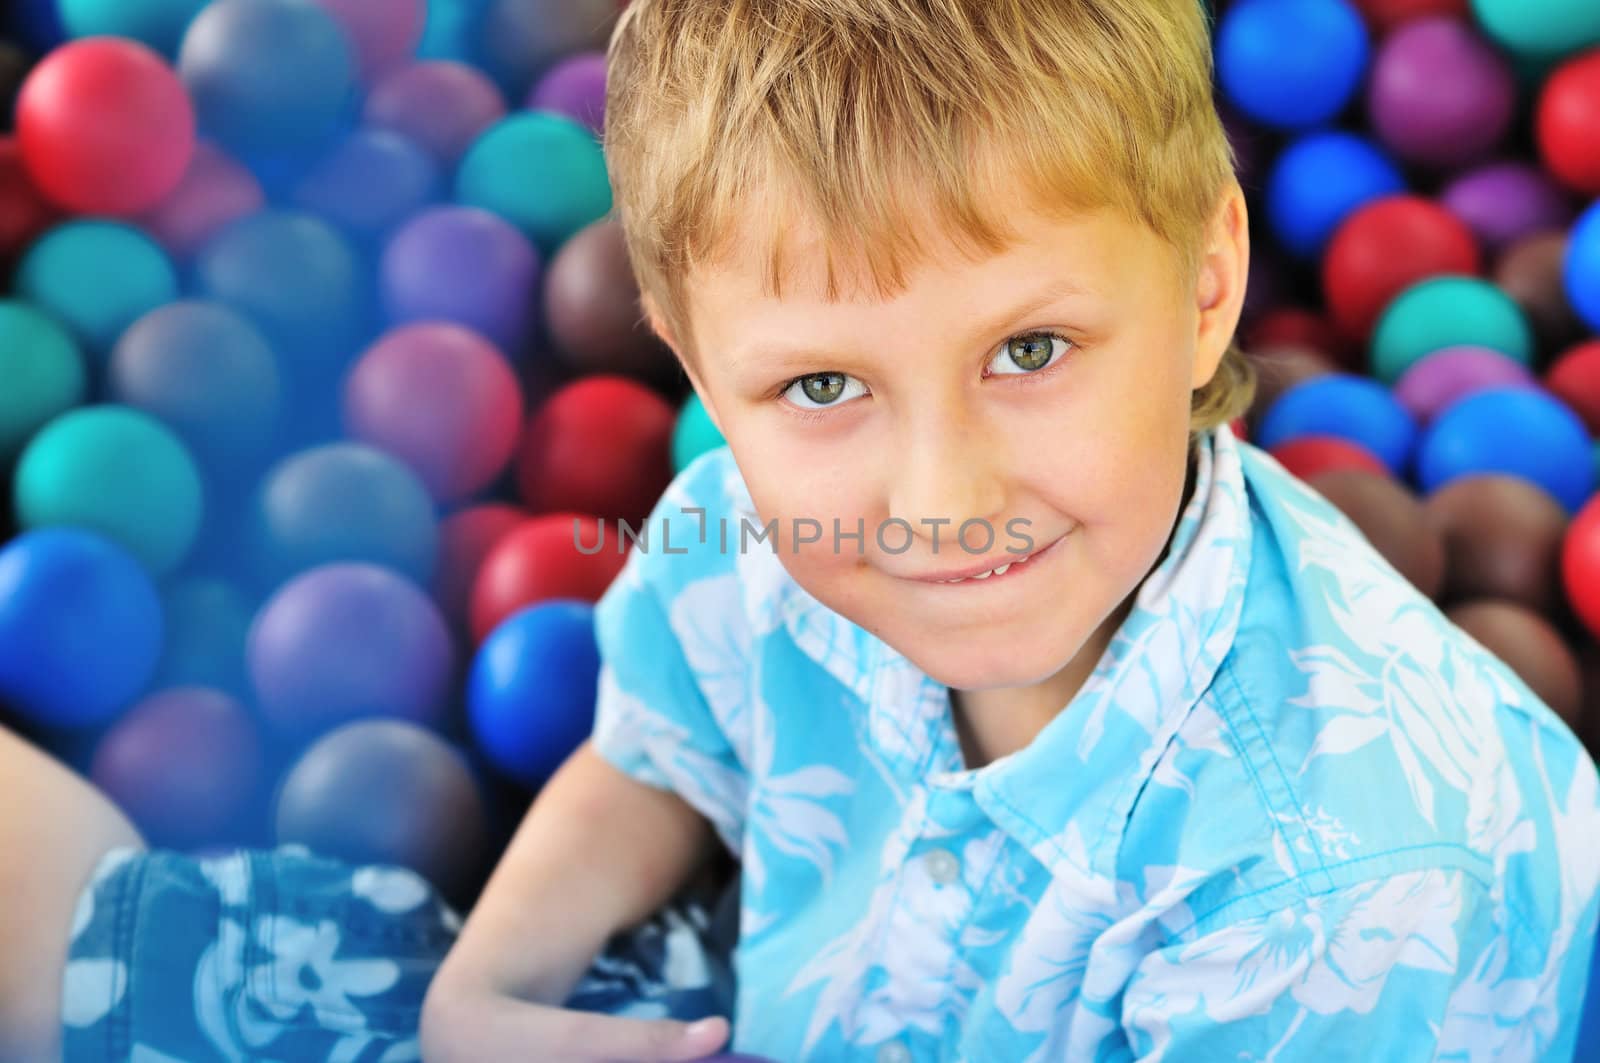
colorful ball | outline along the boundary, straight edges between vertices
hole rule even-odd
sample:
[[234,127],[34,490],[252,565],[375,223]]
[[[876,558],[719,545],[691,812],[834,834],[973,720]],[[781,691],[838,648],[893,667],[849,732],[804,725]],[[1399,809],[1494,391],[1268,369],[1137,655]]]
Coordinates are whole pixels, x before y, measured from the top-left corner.
[[476,0],[479,13],[474,21],[478,59],[500,85],[509,100],[522,100],[537,77],[566,55],[606,48],[620,8],[614,0]]
[[344,421],[350,437],[373,445],[402,460],[416,473],[437,503],[451,503],[475,494],[493,482],[509,462],[522,429],[523,403],[519,382],[506,358],[480,335],[456,324],[437,322],[400,326],[385,335],[361,357],[344,381]]
[[1600,202],[1596,202],[1585,211],[1571,231],[1564,269],[1564,279],[1567,298],[1573,308],[1592,330],[1600,332]]
[[491,210],[514,224],[547,256],[584,226],[606,215],[612,208],[612,194],[602,148],[586,128],[563,116],[541,112],[523,112],[503,119],[484,133],[462,159],[457,178],[457,199],[463,204]]
[[1522,238],[1548,230],[1565,229],[1575,214],[1569,196],[1539,167],[1523,161],[1503,161],[1486,165],[1463,174],[1446,186],[1439,199],[1444,206],[1468,225],[1491,254],[1496,254]]
[[265,602],[248,632],[246,653],[250,677],[262,715],[274,729],[288,736],[306,737],[358,717],[387,716],[430,726],[440,723],[448,706],[455,657],[449,633],[435,606],[415,583],[386,568],[366,563],[335,563],[314,568],[285,583]]
[[1367,95],[1368,112],[1377,136],[1400,158],[1413,163],[1442,168],[1463,166],[1488,154],[1505,138],[1516,112],[1516,82],[1508,60],[1467,24],[1453,17],[1433,17],[1410,22],[1396,29],[1382,45],[1375,60]]
[[295,186],[292,201],[359,238],[377,238],[409,218],[437,197],[441,181],[437,164],[425,150],[391,131],[362,129],[339,141]]
[[439,559],[432,585],[432,594],[446,620],[455,630],[466,632],[469,628],[469,614],[472,591],[483,562],[496,545],[508,534],[523,524],[530,517],[525,511],[509,505],[489,503],[464,509],[452,514],[441,523]]
[[1544,84],[1536,109],[1536,133],[1541,156],[1547,168],[1555,177],[1574,190],[1586,196],[1600,195],[1600,51],[1572,59],[1556,70]]
[[26,719],[44,727],[79,727],[108,721],[145,689],[157,665],[163,638],[162,607],[155,587],[146,569],[127,552],[101,536],[76,528],[56,527],[27,532],[0,549],[0,698]]
[[506,103],[497,86],[477,68],[455,61],[437,60],[405,65],[382,78],[367,96],[363,119],[369,127],[392,130],[429,151],[440,165],[452,173],[459,160],[484,131],[507,115]]
[[1417,458],[1418,479],[1426,494],[1459,477],[1475,473],[1501,472],[1520,476],[1545,489],[1572,512],[1583,506],[1595,488],[1595,474],[1591,459],[1589,437],[1581,421],[1560,401],[1540,391],[1521,388],[1487,390],[1470,396],[1441,412],[1423,435]]
[[1401,292],[1384,312],[1373,335],[1371,354],[1373,374],[1386,383],[1396,382],[1411,366],[1431,353],[1450,347],[1470,345],[1497,350],[1524,366],[1532,366],[1535,353],[1533,332],[1519,305],[1488,281],[1473,277],[1443,276],[1424,281]]
[[1545,386],[1579,415],[1592,435],[1600,439],[1600,338],[1585,343],[1563,354],[1551,367],[1544,379]]
[[1419,432],[1413,417],[1379,382],[1351,374],[1334,373],[1303,381],[1281,395],[1261,420],[1255,435],[1256,444],[1269,450],[1286,441],[1305,436],[1336,436],[1358,444],[1382,460],[1391,473],[1401,477],[1407,472]]
[[557,63],[536,83],[527,100],[527,108],[548,111],[566,116],[582,124],[597,136],[603,135],[607,78],[607,57],[604,51],[593,51],[570,56]]
[[336,19],[354,49],[360,81],[370,84],[413,58],[421,39],[427,12],[427,0],[315,0]]
[[1413,587],[1430,600],[1438,597],[1445,575],[1445,547],[1439,531],[1425,519],[1422,506],[1404,485],[1386,473],[1355,469],[1339,469],[1321,473],[1306,482],[1328,500],[1359,528],[1368,541]]
[[87,394],[87,376],[83,358],[69,333],[48,316],[23,301],[0,298],[0,379],[7,383],[0,391],[0,468],[9,468],[32,436],[48,422],[83,402]]
[[61,211],[46,200],[33,183],[22,161],[20,148],[12,136],[0,136],[0,274],[9,276],[16,261],[36,238],[61,219]]
[[640,523],[651,510],[672,479],[671,443],[676,417],[673,408],[662,397],[636,381],[614,376],[595,375],[572,382],[554,393],[530,418],[517,457],[517,484],[521,498],[531,512],[570,511]]
[[1353,0],[1354,5],[1365,18],[1376,34],[1384,35],[1412,20],[1437,15],[1452,15],[1466,18],[1469,14],[1469,0]]
[[103,37],[131,38],[158,52],[169,61],[175,57],[184,34],[193,18],[210,0],[57,0],[63,30],[72,38]]
[[535,247],[516,227],[491,212],[474,207],[446,206],[425,210],[398,230],[384,251],[380,268],[382,300],[390,321],[396,324],[429,320],[452,321],[483,334],[509,355],[520,351],[531,329],[530,312],[540,285],[542,259]]
[[127,550],[158,577],[171,572],[183,561],[195,541],[203,509],[200,474],[189,451],[170,429],[143,412],[116,405],[99,405],[70,411],[45,426],[26,447],[17,465],[14,489],[17,518],[24,528],[71,524],[99,533]]
[[1538,613],[1515,603],[1492,600],[1479,600],[1458,605],[1447,611],[1447,618],[1481,644],[1510,668],[1546,704],[1568,723],[1576,721],[1581,702],[1581,676],[1577,660],[1553,625]]
[[1339,437],[1310,435],[1298,437],[1273,447],[1268,453],[1288,472],[1300,479],[1308,481],[1322,474],[1348,469],[1388,475],[1389,469],[1382,461],[1363,446]]
[[544,287],[545,320],[556,352],[567,366],[579,374],[608,373],[627,375],[665,388],[682,374],[675,358],[642,317],[638,284],[629,261],[620,222],[608,219],[590,224],[565,243],[552,261]]
[[175,189],[137,220],[139,226],[155,238],[174,258],[187,259],[228,224],[260,210],[265,203],[261,184],[250,170],[207,141],[201,141],[197,145],[189,166]]
[[625,563],[626,552],[619,528],[591,516],[561,513],[532,517],[515,530],[504,535],[483,560],[471,594],[470,621],[474,643],[480,643],[508,616],[526,607],[559,597],[597,602]]
[[1501,255],[1492,275],[1493,282],[1522,308],[1534,331],[1541,356],[1550,356],[1576,343],[1588,334],[1588,330],[1571,305],[1565,290],[1565,264],[1570,241],[1565,230],[1553,230],[1536,234],[1517,241]]
[[125,224],[91,220],[69,221],[49,231],[32,246],[20,262],[15,279],[17,293],[64,324],[93,360],[93,369],[102,365],[121,333],[140,316],[177,298],[180,290],[174,265],[163,250],[145,234]]
[[710,417],[697,393],[691,393],[680,409],[672,435],[672,460],[674,473],[680,472],[702,454],[725,445],[725,439]]
[[1326,131],[1307,134],[1282,151],[1269,175],[1265,192],[1267,217],[1281,245],[1302,259],[1312,259],[1322,252],[1327,242],[1349,216],[1367,203],[1403,192],[1406,186],[1402,172],[1378,147],[1358,135],[1341,131]]
[[1526,367],[1498,351],[1483,347],[1459,346],[1440,350],[1424,356],[1403,373],[1394,389],[1395,396],[1422,425],[1430,422],[1438,413],[1468,395],[1492,388],[1521,386],[1538,387],[1538,381]]
[[1368,34],[1357,13],[1344,0],[1242,0],[1224,15],[1216,33],[1216,65],[1220,86],[1237,109],[1259,122],[1278,129],[1302,129],[1328,122],[1341,112],[1360,88],[1369,62]]
[[532,791],[540,788],[592,731],[600,661],[595,638],[593,605],[581,601],[553,600],[519,611],[501,622],[481,645],[474,659],[468,683],[468,712],[475,741],[499,772]]
[[108,36],[65,44],[42,60],[24,83],[17,101],[16,125],[24,162],[40,192],[60,206],[72,211],[125,217],[152,207],[176,187],[190,161],[195,146],[196,114],[181,82],[160,56],[138,42]]
[[1548,612],[1559,603],[1559,557],[1569,518],[1561,503],[1545,490],[1521,477],[1502,474],[1480,474],[1458,477],[1431,494],[1425,503],[1430,523],[1443,534],[1448,561],[1445,594],[1452,599],[1497,598],[1519,603],[1540,612]]
[[[1600,639],[1600,498],[1589,502],[1572,521],[1564,541],[1561,558],[1562,576],[1568,599],[1575,613],[1596,639]],[[0,554],[0,586],[4,585],[3,554]]]
[[1472,0],[1473,12],[1483,29],[1508,51],[1532,61],[1550,62],[1564,55],[1600,43],[1600,9],[1589,0]]

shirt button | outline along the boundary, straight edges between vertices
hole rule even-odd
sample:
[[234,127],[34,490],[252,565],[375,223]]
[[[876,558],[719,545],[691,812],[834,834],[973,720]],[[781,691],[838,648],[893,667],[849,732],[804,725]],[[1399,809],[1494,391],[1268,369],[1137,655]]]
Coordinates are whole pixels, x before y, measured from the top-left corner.
[[925,859],[926,869],[934,882],[943,885],[956,881],[960,874],[959,860],[948,849],[935,849],[926,854]]
[[911,1063],[911,1054],[904,1044],[897,1042],[886,1042],[880,1048],[877,1054],[877,1063]]

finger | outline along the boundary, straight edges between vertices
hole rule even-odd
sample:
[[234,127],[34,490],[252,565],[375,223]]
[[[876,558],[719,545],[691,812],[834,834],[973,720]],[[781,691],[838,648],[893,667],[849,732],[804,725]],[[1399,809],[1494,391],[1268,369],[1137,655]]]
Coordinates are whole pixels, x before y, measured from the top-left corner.
[[671,1020],[644,1020],[562,1009],[553,1019],[549,1030],[562,1050],[576,1050],[584,1059],[620,1063],[687,1063],[715,1053],[723,1047],[729,1036],[728,1020],[718,1015],[692,1024]]

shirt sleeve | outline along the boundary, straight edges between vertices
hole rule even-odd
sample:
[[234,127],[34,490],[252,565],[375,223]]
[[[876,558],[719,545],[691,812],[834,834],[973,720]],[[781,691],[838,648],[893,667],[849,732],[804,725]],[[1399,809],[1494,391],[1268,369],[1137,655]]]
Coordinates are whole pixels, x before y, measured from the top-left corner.
[[658,590],[639,574],[644,555],[636,550],[595,607],[595,627],[601,663],[591,741],[596,752],[619,770],[645,784],[673,792],[706,817],[734,858],[740,857],[749,775],[708,701],[669,610]]
[[1555,1059],[1563,1042],[1570,1054],[1572,1029],[1559,1027],[1551,1009],[1550,942],[1541,950],[1495,918],[1493,903],[1478,879],[1461,872],[1432,869],[1398,874],[1309,897],[1267,914],[1232,922],[1198,937],[1148,954],[1140,963],[1123,997],[1122,1022],[1139,1061],[1192,1061],[1269,1059],[1284,1063],[1380,1059],[1404,1063],[1445,1058]]

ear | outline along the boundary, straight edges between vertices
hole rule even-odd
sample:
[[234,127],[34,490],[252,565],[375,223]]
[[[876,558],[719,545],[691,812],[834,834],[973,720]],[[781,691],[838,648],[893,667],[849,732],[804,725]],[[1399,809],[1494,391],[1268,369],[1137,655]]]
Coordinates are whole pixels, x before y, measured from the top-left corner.
[[1247,208],[1242,190],[1236,180],[1229,184],[1210,226],[1207,249],[1200,263],[1196,285],[1198,324],[1192,388],[1198,390],[1210,382],[1234,338],[1241,316],[1248,279],[1250,248]]
[[640,303],[649,327],[669,348],[683,369],[708,416],[721,434],[726,438],[722,425],[699,374],[696,370],[691,359],[685,356],[681,345],[664,318],[658,303],[647,293],[640,293]]

